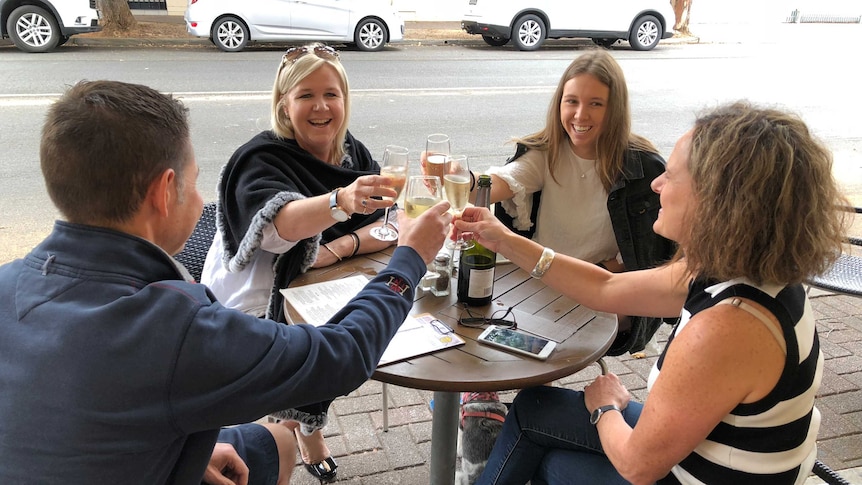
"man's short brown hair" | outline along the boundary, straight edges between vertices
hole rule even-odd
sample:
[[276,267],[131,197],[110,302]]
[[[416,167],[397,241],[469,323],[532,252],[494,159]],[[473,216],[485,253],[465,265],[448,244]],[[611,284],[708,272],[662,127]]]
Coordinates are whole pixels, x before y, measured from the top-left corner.
[[180,101],[146,86],[112,81],[82,81],[71,87],[49,108],[43,129],[40,151],[41,166],[49,196],[69,222],[103,225],[126,221],[138,210],[152,181],[167,169],[174,169],[179,184],[188,158],[189,140],[188,111]]

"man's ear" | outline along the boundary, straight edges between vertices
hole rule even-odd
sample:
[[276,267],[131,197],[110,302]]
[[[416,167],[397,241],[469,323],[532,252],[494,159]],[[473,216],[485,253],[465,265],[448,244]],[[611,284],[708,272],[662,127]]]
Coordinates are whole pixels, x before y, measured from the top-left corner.
[[176,172],[169,168],[164,171],[152,181],[147,194],[147,204],[161,216],[167,217],[172,200],[175,196],[175,184]]

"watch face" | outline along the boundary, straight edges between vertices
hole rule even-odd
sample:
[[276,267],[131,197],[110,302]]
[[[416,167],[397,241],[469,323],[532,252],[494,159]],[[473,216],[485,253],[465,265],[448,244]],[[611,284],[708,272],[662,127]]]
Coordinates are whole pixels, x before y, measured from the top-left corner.
[[339,222],[343,222],[348,221],[349,217],[345,211],[338,207],[334,207],[330,209],[331,215],[335,220]]

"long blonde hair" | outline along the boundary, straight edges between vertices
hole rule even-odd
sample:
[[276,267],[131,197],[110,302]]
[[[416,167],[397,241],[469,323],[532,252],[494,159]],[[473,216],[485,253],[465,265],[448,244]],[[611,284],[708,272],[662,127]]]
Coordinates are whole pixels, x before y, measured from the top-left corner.
[[547,112],[545,127],[540,131],[516,140],[527,147],[547,152],[550,173],[557,183],[555,172],[559,163],[559,148],[570,141],[563,126],[560,114],[560,108],[565,84],[574,77],[585,74],[592,75],[609,88],[609,100],[603,130],[597,141],[597,171],[604,188],[609,192],[621,175],[625,153],[628,148],[657,153],[657,148],[644,137],[631,133],[631,121],[627,87],[624,75],[619,65],[605,49],[593,49],[576,58],[567,68],[561,77]]
[[326,64],[334,68],[339,78],[343,94],[344,110],[344,120],[335,137],[331,151],[333,159],[324,161],[330,163],[338,163],[344,155],[344,143],[348,127],[348,121],[350,117],[350,105],[349,84],[347,75],[334,50],[319,43],[313,43],[298,49],[302,52],[298,57],[289,60],[289,54],[285,54],[279,66],[272,90],[271,117],[272,130],[279,137],[289,139],[295,139],[293,126],[284,109],[285,95],[309,75]]
[[830,151],[812,135],[803,121],[797,116],[773,109],[757,108],[745,102],[737,102],[714,110],[698,118],[692,132],[689,168],[693,182],[696,203],[688,221],[690,236],[685,252],[688,268],[694,273],[723,280],[744,276],[758,284],[765,282],[783,284],[798,283],[827,269],[840,253],[845,236],[848,202],[841,193],[832,173],[832,157]]

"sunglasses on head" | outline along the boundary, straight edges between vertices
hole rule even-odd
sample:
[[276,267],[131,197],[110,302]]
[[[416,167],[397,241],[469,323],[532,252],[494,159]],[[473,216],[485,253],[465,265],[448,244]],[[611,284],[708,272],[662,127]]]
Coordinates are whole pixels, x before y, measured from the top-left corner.
[[309,46],[291,47],[283,54],[281,65],[283,66],[288,63],[295,63],[300,58],[307,54],[312,50],[318,57],[329,60],[334,60],[339,58],[338,52],[333,48],[329,46],[321,44],[317,44],[309,48]]
[[[496,310],[490,317],[478,316],[471,313],[468,306],[464,305],[463,309],[468,316],[466,317],[462,314],[459,320],[460,325],[472,328],[480,328],[489,324],[512,329],[517,329],[517,324],[512,306],[505,310]],[[511,320],[506,318],[511,316]]]

